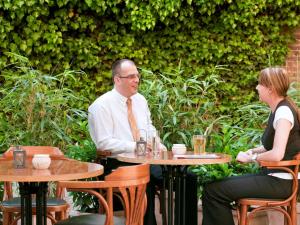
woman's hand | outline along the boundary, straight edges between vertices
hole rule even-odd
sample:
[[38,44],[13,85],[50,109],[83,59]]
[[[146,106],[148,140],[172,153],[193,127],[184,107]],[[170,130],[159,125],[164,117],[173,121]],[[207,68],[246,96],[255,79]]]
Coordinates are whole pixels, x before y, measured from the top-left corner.
[[253,149],[249,149],[246,151],[244,152],[250,156],[252,156],[254,152],[253,153]]
[[252,152],[250,156],[250,152],[248,152],[249,150],[245,152],[240,151],[242,152],[239,152],[236,158],[236,160],[242,163],[248,163],[252,162]]

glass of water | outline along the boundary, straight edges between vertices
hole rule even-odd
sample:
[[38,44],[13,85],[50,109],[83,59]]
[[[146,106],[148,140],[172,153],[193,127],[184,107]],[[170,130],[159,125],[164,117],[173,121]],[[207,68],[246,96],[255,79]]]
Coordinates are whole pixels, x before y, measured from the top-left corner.
[[153,130],[148,130],[147,141],[147,143],[152,152],[153,157],[159,157],[160,155],[160,141],[159,132],[157,130],[151,129]]

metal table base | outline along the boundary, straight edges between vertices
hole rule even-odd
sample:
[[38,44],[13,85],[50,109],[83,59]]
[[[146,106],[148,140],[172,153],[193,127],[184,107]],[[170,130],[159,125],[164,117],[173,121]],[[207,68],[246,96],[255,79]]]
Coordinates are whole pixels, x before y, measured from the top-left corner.
[[47,182],[30,182],[32,183],[24,182],[19,182],[19,186],[21,201],[21,225],[32,225],[32,195],[35,194],[36,196],[36,225],[47,225],[47,211],[46,206],[47,198],[48,186]]
[[[185,194],[186,190],[186,186],[187,166],[173,165],[161,165],[163,176],[163,183],[162,198],[165,199],[166,195],[166,186],[168,191],[167,211],[167,225],[186,225],[185,220],[186,222],[186,217],[185,213],[186,203]],[[166,213],[165,201],[163,201],[162,210],[163,213]],[[174,195],[173,191],[175,191],[175,214],[173,210],[174,208],[173,195]],[[165,219],[166,215],[162,215]]]

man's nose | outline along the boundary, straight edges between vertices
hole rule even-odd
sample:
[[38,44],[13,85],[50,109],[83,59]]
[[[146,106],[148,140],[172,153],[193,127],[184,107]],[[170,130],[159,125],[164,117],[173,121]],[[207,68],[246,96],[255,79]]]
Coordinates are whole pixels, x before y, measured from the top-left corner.
[[140,80],[138,76],[136,75],[134,78],[134,82],[139,83],[139,79]]

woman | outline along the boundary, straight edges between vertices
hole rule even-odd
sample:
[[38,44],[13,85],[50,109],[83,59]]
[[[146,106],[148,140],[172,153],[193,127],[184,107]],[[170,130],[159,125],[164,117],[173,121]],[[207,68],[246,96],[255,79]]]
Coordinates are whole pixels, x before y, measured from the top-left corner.
[[[290,160],[300,151],[300,113],[297,107],[287,96],[287,91],[289,87],[289,81],[285,70],[276,66],[275,68],[267,68],[261,71],[258,84],[256,88],[259,95],[260,101],[265,102],[270,107],[271,111],[267,126],[262,137],[262,146],[247,150],[246,152],[240,152],[237,156],[237,161],[244,163],[252,162],[255,160],[273,161]],[[285,198],[290,195],[292,180],[286,173],[272,173],[266,169],[262,169],[258,174],[254,174],[232,177],[206,185],[202,198],[203,210],[203,221],[202,225],[234,225],[234,222],[231,210],[231,204],[241,198],[246,198],[250,197],[257,198]]]

